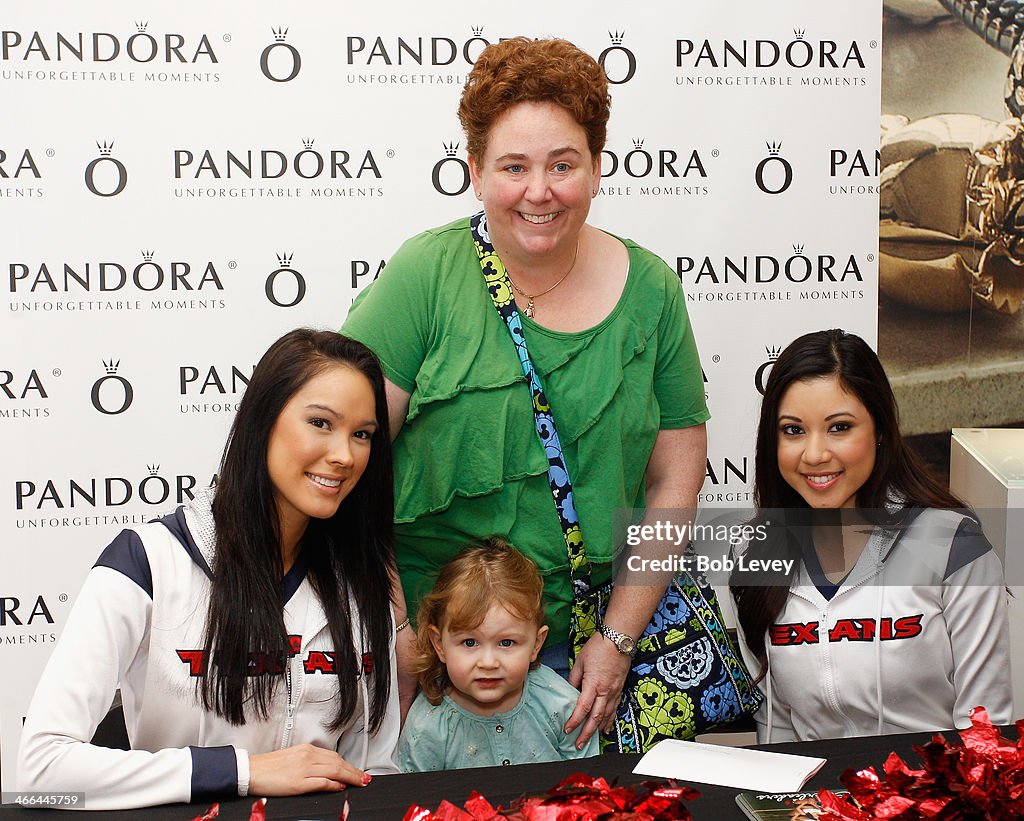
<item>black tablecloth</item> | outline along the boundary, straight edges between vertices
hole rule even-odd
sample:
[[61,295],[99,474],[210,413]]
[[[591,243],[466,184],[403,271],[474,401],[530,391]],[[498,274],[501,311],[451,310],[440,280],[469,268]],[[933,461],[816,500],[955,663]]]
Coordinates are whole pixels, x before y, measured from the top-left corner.
[[[581,772],[618,780],[620,784],[635,784],[649,779],[631,774],[640,756],[611,754],[588,759],[542,764],[486,768],[377,777],[368,787],[348,789],[351,821],[400,821],[409,805],[418,804],[434,809],[445,798],[460,806],[473,790],[479,790],[494,804],[506,805],[522,795],[540,795],[572,773]],[[841,788],[837,777],[850,765],[858,769],[871,765],[879,768],[891,750],[901,754],[912,766],[919,761],[911,746],[928,742],[933,733],[919,733],[761,746],[761,749],[828,758],[822,770],[808,782],[806,789]],[[323,793],[309,796],[270,799],[265,809],[269,821],[311,819],[315,821],[337,821],[346,793]],[[734,802],[738,790],[686,781],[703,794],[688,804],[696,821],[726,821],[746,818]],[[190,805],[174,805],[118,812],[88,812],[87,819],[122,820],[143,818],[158,821],[186,821],[206,811],[209,802]],[[58,811],[29,809],[8,805],[0,806],[0,821],[26,821],[53,816]],[[219,818],[225,821],[247,821],[253,798],[222,801]],[[951,743],[960,741],[956,732],[945,733]]]

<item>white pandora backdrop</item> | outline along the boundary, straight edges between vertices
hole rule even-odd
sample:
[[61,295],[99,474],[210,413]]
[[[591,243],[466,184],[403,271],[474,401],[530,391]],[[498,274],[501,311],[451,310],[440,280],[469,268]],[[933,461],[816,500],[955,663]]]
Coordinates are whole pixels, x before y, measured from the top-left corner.
[[169,510],[210,480],[234,409],[258,356],[281,332],[301,324],[338,328],[352,300],[405,237],[475,210],[455,108],[467,70],[485,43],[515,35],[567,37],[600,59],[613,83],[613,108],[602,189],[591,222],[649,246],[679,271],[701,351],[713,420],[704,504],[729,505],[748,502],[754,415],[771,354],[804,331],[841,325],[874,340],[876,323],[877,171],[881,6],[861,0],[744,0],[725,9],[717,0],[645,4],[525,2],[470,11],[465,3],[306,4],[292,9],[263,0],[244,5],[117,0],[92,5],[39,0],[6,8],[0,18],[0,89],[6,114],[0,127],[0,564],[0,779],[13,790],[18,737],[31,692],[97,552],[122,528]]

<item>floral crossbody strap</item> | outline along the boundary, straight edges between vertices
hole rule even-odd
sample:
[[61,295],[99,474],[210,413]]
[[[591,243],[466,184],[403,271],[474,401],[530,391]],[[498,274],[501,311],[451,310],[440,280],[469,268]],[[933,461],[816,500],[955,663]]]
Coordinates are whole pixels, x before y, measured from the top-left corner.
[[547,456],[549,482],[566,545],[573,591],[573,601],[569,628],[570,664],[598,625],[597,599],[586,595],[591,590],[592,566],[586,554],[582,532],[575,506],[573,490],[550,405],[529,354],[520,315],[516,306],[511,285],[504,266],[490,241],[485,213],[481,212],[471,217],[471,231],[488,292],[498,313],[509,331],[530,390],[537,433]]

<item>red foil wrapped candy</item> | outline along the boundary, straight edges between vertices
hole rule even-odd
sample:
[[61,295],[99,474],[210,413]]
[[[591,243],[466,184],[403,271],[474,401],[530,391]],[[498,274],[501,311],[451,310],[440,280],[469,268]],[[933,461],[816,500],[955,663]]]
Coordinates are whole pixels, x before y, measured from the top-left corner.
[[699,791],[670,782],[645,782],[640,788],[612,786],[604,778],[574,773],[543,796],[518,799],[509,810],[496,809],[478,792],[473,793],[461,809],[445,800],[434,813],[420,806],[410,807],[402,821],[676,821],[691,821],[692,817],[684,802],[700,796]]
[[972,727],[960,732],[961,745],[952,745],[939,733],[927,745],[913,747],[923,762],[919,769],[912,768],[893,752],[884,763],[882,777],[871,767],[860,771],[848,770],[839,778],[851,793],[842,799],[823,789],[818,795],[824,809],[819,821],[873,821],[877,819],[896,821],[1006,821],[1024,818],[1024,720],[1016,722],[1018,740],[1014,742],[1001,736],[984,708],[978,707],[971,712]]

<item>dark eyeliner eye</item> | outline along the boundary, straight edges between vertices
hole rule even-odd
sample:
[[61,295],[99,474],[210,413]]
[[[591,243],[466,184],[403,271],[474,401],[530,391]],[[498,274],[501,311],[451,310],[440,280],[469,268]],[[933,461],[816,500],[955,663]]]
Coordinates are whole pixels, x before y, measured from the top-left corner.
[[310,420],[310,424],[318,428],[325,428],[329,426],[329,424],[326,419],[320,418],[314,418]]

